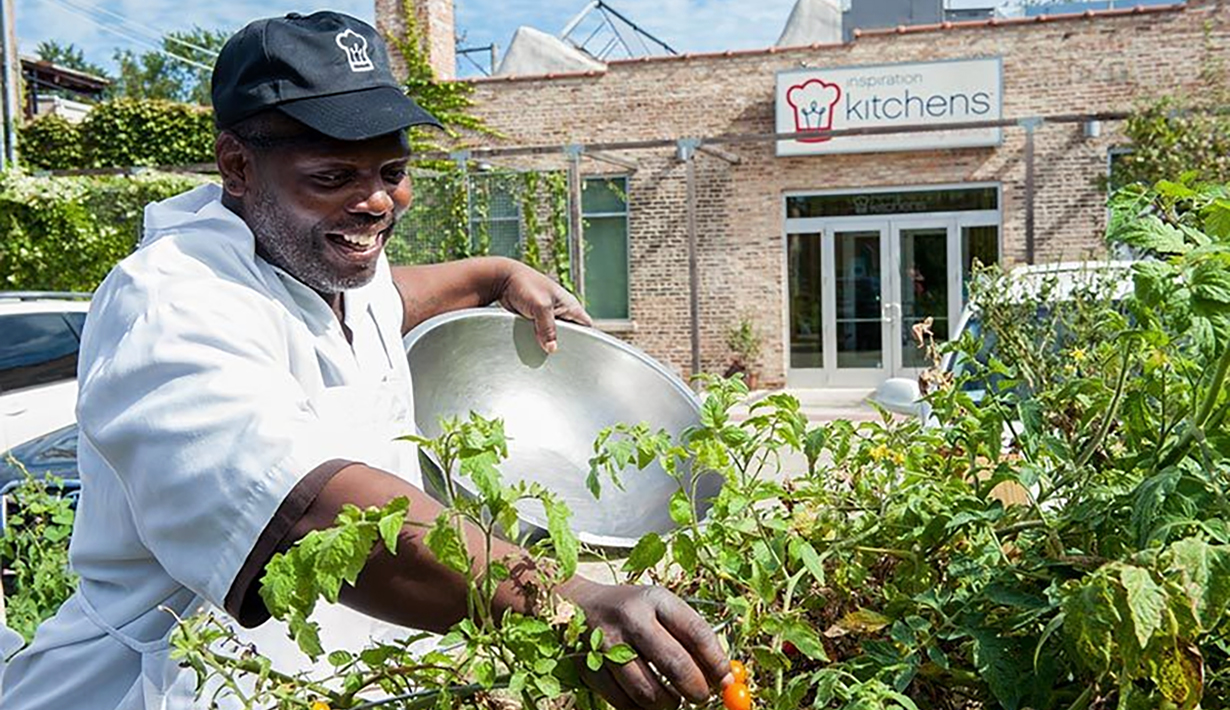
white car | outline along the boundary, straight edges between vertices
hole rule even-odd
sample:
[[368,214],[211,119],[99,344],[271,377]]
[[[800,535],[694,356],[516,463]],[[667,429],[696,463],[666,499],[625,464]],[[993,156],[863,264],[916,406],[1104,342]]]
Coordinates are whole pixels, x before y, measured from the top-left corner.
[[0,452],[75,422],[75,409],[77,394],[76,369],[81,335],[89,305],[89,294],[34,292],[0,292]]
[[[1113,289],[1110,296],[1117,301],[1126,298],[1133,291],[1132,266],[1135,262],[1127,260],[1087,261],[1065,262],[1019,267],[1010,273],[1009,298],[1018,301],[1034,298],[1044,292],[1055,302],[1070,300],[1076,291],[1110,283]],[[918,381],[907,378],[893,378],[883,382],[872,396],[872,400],[892,412],[920,417],[925,422],[933,424],[929,403],[921,399]],[[968,332],[984,338],[977,304],[972,303],[963,310],[953,336],[957,340]],[[970,363],[962,353],[950,352],[944,356],[940,366],[941,370],[959,376]],[[976,382],[966,383],[967,392],[976,403],[985,395]],[[985,339],[984,350],[995,347],[993,341]]]

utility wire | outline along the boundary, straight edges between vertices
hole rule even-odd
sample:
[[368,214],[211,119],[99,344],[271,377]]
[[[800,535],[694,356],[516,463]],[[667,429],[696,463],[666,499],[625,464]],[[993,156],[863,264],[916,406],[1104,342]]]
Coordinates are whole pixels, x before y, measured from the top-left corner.
[[122,24],[128,25],[135,29],[143,32],[155,40],[165,40],[205,54],[211,57],[217,57],[217,51],[182,40],[154,28],[131,19],[121,14],[100,6],[93,5],[79,0],[61,0],[67,4],[71,5],[82,11],[100,13],[116,19]]
[[205,71],[212,71],[212,67],[173,53],[147,39],[135,36],[105,23],[100,20],[73,7],[64,0],[45,0],[56,5],[62,9],[82,18],[104,30],[126,39],[168,57]]

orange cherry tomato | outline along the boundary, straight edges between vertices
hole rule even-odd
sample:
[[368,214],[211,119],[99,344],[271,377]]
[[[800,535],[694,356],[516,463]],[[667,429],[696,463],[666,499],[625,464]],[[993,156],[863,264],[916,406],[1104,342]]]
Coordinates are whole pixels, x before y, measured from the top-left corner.
[[740,660],[731,660],[731,673],[735,684],[747,684],[747,671],[745,666]]
[[752,701],[750,692],[747,686],[742,683],[736,682],[726,687],[723,693],[723,701],[727,710],[752,710]]

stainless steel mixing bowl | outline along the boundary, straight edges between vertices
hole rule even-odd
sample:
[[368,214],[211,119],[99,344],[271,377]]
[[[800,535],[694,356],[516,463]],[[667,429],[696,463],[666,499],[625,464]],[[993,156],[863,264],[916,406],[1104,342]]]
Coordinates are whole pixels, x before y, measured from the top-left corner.
[[[558,351],[548,357],[537,344],[532,322],[498,308],[483,308],[450,313],[425,321],[404,338],[412,376],[416,423],[420,433],[431,438],[440,435],[439,418],[453,416],[467,417],[470,411],[504,420],[509,457],[499,468],[506,481],[535,481],[557,493],[573,511],[572,526],[584,543],[600,547],[629,548],[646,532],[666,532],[675,526],[668,515],[668,501],[679,485],[655,462],[641,472],[632,467],[622,475],[624,490],[616,489],[604,475],[601,497],[596,500],[585,486],[594,442],[600,430],[617,423],[645,423],[676,435],[699,422],[699,403],[693,392],[671,372],[644,353],[597,330],[560,321],[558,328]],[[721,485],[721,476],[710,473],[695,481],[702,516]],[[541,505],[533,501],[520,509],[522,521],[541,531],[547,526]],[[461,478],[457,483],[470,490],[469,481]],[[423,471],[430,480],[432,465]]]

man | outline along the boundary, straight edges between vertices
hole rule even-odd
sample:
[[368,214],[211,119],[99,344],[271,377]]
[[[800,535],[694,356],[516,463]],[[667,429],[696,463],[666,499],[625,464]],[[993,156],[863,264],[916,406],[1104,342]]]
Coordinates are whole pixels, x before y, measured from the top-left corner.
[[[390,268],[381,253],[395,221],[410,203],[405,128],[437,122],[403,94],[390,73],[384,45],[372,27],[345,15],[324,12],[256,21],[231,38],[217,60],[213,78],[217,162],[222,181],[148,207],[142,246],[112,272],[96,293],[85,330],[79,369],[80,474],[84,485],[70,553],[81,587],[4,673],[4,710],[191,708],[191,684],[167,657],[172,621],[208,604],[223,609],[245,627],[261,625],[269,616],[257,592],[266,561],[310,531],[329,526],[345,502],[367,507],[407,495],[412,523],[432,521],[440,507],[421,492],[412,448],[393,439],[411,418],[410,382],[400,336],[435,313],[495,302],[534,319],[541,346],[555,350],[555,317],[590,323],[576,299],[535,271],[508,259],[476,259],[428,267]],[[578,577],[555,591],[581,608],[610,643],[628,642],[639,652],[638,660],[590,675],[591,685],[619,708],[663,708],[703,699],[728,679],[729,663],[702,618],[662,589],[598,584]],[[464,578],[437,562],[422,542],[422,527],[405,526],[396,556],[378,553],[342,600],[351,609],[402,626],[442,631],[466,614]],[[516,576],[499,587],[497,608],[533,613],[528,577]],[[500,544],[496,560],[525,554],[510,544]]]

